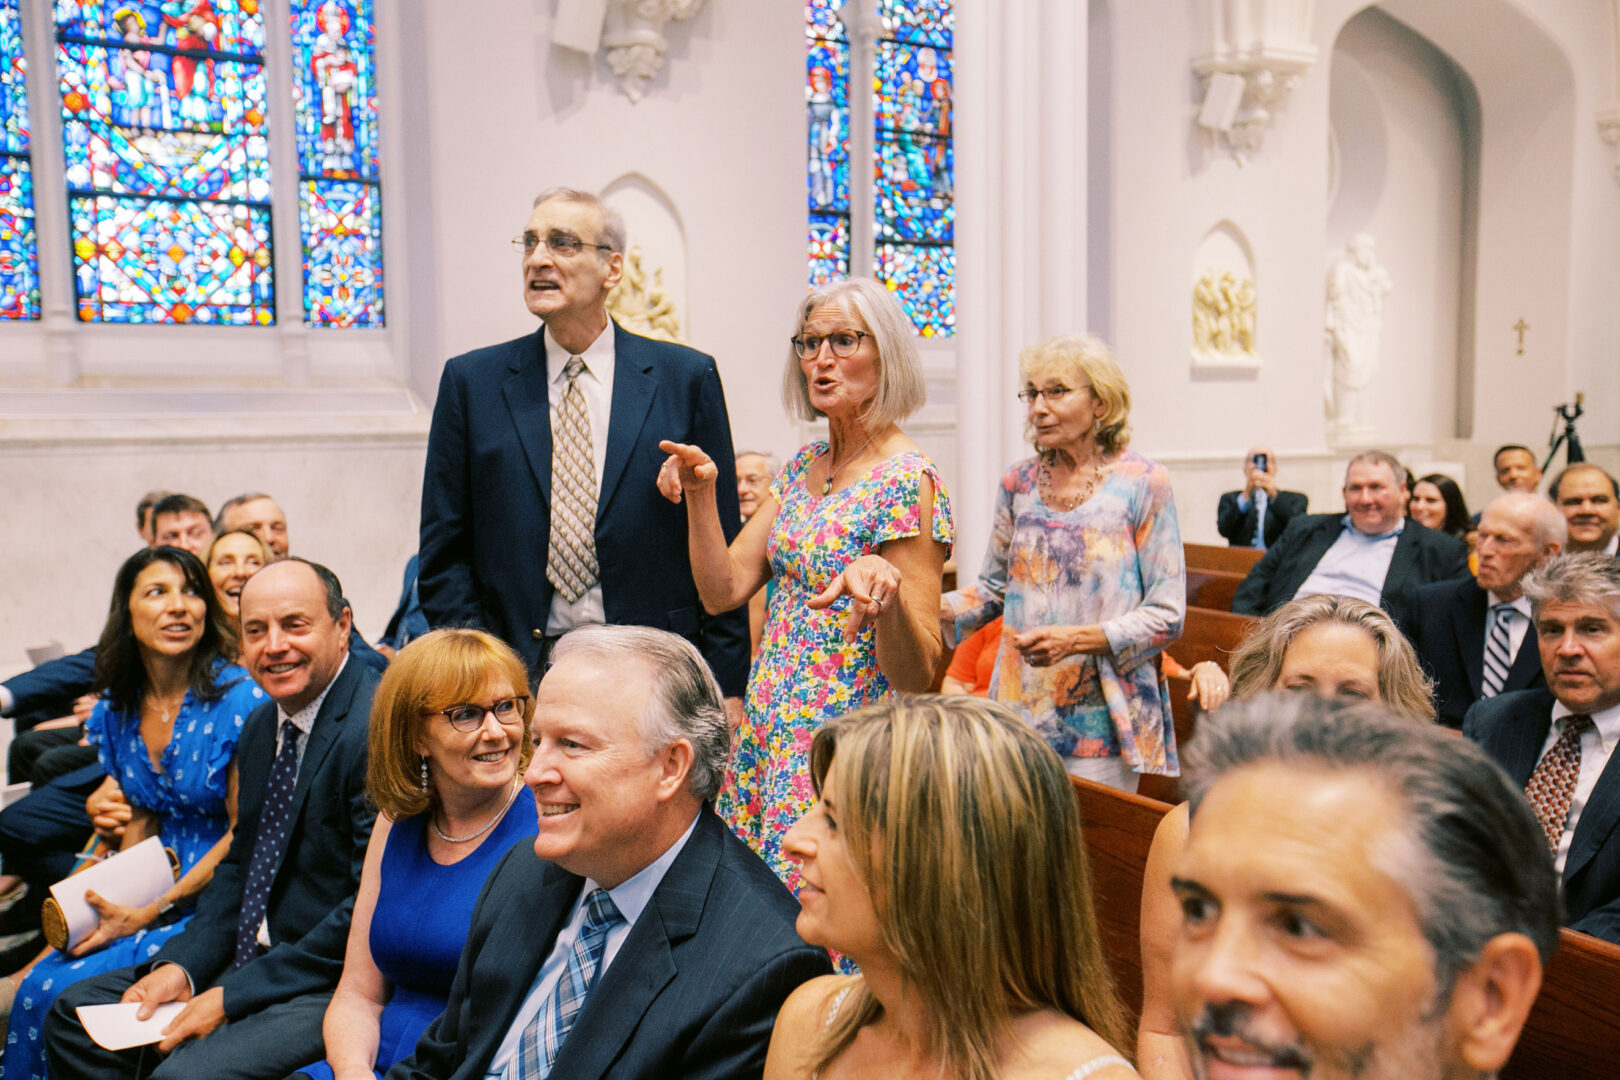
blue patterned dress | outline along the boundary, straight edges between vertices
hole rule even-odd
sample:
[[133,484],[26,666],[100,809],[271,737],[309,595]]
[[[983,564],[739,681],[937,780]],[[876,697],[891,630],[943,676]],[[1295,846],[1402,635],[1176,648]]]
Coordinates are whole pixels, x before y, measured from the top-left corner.
[[[162,843],[177,854],[184,875],[229,831],[226,803],[228,771],[246,715],[268,699],[242,667],[221,662],[215,671],[214,684],[227,689],[216,702],[202,702],[189,690],[174,721],[172,735],[160,758],[161,768],[155,771],[140,732],[139,709],[129,713],[113,711],[105,700],[98,702],[86,723],[86,735],[99,749],[100,766],[119,783],[131,805],[157,814]],[[74,981],[146,961],[188,923],[190,909],[178,921],[143,929],[81,958],[53,952],[34,967],[18,989],[6,1039],[3,1064],[6,1080],[33,1080],[47,1075],[40,1030],[46,1013],[59,992]]]

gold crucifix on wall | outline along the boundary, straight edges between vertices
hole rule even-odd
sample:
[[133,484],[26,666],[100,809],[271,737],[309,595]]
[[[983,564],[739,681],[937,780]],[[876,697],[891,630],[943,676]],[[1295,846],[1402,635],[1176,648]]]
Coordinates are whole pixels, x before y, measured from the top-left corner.
[[1523,356],[1524,352],[1524,334],[1530,328],[1530,324],[1521,316],[1517,322],[1510,328],[1516,331],[1518,340],[1517,347],[1517,355]]

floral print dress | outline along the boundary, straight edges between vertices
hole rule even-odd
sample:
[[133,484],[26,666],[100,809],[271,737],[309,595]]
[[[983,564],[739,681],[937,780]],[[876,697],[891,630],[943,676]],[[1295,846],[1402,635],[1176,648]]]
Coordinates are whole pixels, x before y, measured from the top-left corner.
[[921,481],[926,476],[934,485],[929,526],[931,538],[949,547],[955,538],[949,499],[937,470],[923,454],[910,450],[885,461],[853,485],[825,496],[810,493],[806,481],[811,466],[828,448],[820,440],[803,448],[780,472],[770,487],[779,507],[766,545],[775,588],[769,602],[745,703],[747,721],[740,732],[717,809],[730,826],[797,892],[798,868],[781,854],[781,837],[815,801],[807,760],[812,736],[824,721],[887,696],[891,686],[876,664],[876,631],[868,626],[851,645],[842,640],[850,601],[843,595],[827,609],[811,610],[806,603],[825,590],[851,561],[888,541],[920,534],[922,527]]

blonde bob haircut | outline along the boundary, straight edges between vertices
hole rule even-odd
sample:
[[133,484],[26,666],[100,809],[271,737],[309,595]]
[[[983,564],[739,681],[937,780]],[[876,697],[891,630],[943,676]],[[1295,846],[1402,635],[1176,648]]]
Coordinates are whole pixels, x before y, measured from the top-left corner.
[[[997,1077],[1014,1017],[1028,1010],[1050,1008],[1081,1021],[1123,1053],[1132,1043],[1131,1029],[1102,952],[1078,811],[1069,777],[1057,755],[1025,722],[1001,704],[964,696],[918,695],[859,709],[824,725],[812,739],[809,772],[818,795],[831,775],[838,789],[841,844],[870,893],[883,938],[923,1002],[931,1026],[929,1051],[942,1063],[942,1075],[978,1080]],[[821,1037],[812,1070],[823,1070],[882,1010],[878,1002],[860,982]]]
[[[844,309],[858,325],[849,328],[868,332],[877,348],[877,394],[863,407],[859,418],[869,431],[876,432],[893,423],[898,423],[922,407],[926,399],[926,387],[911,322],[889,289],[870,278],[835,279],[812,290],[800,303],[791,337],[800,335],[808,318],[818,309],[832,304]],[[813,421],[825,416],[811,404],[805,374],[790,342],[783,378],[782,399],[787,413],[800,420]]]
[[[1092,393],[1105,407],[1095,426],[1095,441],[1100,451],[1111,454],[1123,451],[1128,445],[1131,434],[1129,419],[1131,404],[1130,390],[1122,370],[1105,343],[1091,335],[1070,332],[1022,349],[1019,358],[1019,375],[1026,385],[1033,386],[1038,377],[1052,375],[1073,389],[1089,386]],[[1040,453],[1032,425],[1026,423],[1026,436]]]
[[528,672],[522,660],[508,645],[486,632],[473,629],[453,628],[433,631],[407,644],[389,664],[375,692],[369,720],[367,792],[379,811],[396,821],[422,813],[440,804],[437,789],[423,790],[419,742],[432,714],[458,704],[476,703],[490,678],[505,678],[524,702],[518,773],[525,769],[533,751],[529,726],[534,710],[534,700],[528,693]]
[[1378,659],[1377,681],[1383,706],[1402,718],[1429,723],[1435,719],[1430,680],[1426,677],[1414,650],[1386,612],[1364,601],[1341,595],[1321,594],[1292,600],[1259,621],[1234,651],[1230,665],[1233,697],[1247,699],[1275,688],[1287,651],[1299,633],[1319,624],[1336,623],[1361,629],[1374,641]]

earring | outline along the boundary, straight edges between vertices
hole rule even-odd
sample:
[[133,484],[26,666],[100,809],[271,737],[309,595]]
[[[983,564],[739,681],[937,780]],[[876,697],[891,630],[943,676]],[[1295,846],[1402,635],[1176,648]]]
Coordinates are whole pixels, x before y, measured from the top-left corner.
[[429,791],[430,785],[428,760],[425,756],[420,759],[421,790],[425,792]]

